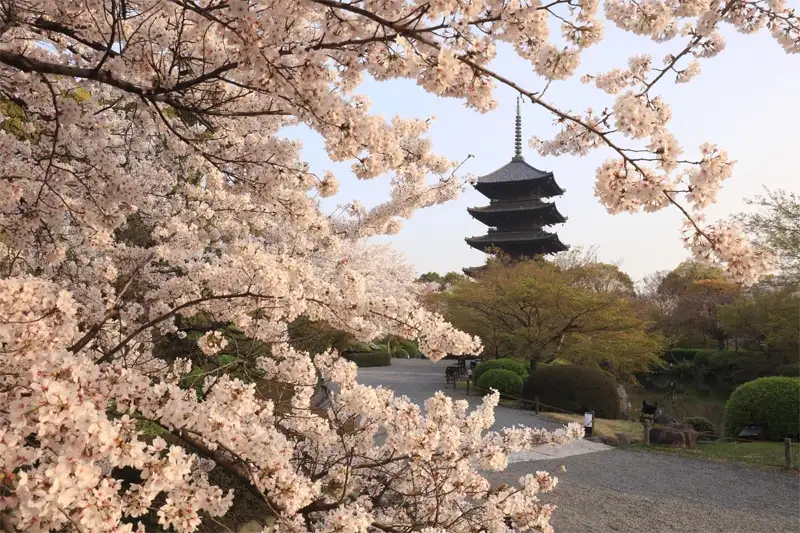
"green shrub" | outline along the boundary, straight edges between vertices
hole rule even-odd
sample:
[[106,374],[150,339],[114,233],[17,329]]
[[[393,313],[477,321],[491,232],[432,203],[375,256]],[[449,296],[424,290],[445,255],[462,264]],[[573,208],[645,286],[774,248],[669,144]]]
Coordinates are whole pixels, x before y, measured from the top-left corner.
[[372,342],[358,342],[350,345],[347,351],[351,352],[362,353],[367,353],[379,351],[385,351],[385,347]]
[[495,389],[505,396],[519,396],[523,385],[523,380],[517,373],[506,369],[497,368],[491,369],[482,373],[477,383],[478,388],[485,390]]
[[781,370],[781,374],[787,376],[800,377],[800,363],[791,363],[793,364],[785,365]]
[[736,368],[739,357],[739,353],[735,352],[721,351],[716,351],[708,356],[707,363],[708,368],[713,372],[728,372],[733,370]]
[[683,421],[690,426],[696,431],[707,438],[713,438],[717,436],[717,427],[708,419],[702,416],[686,417]]
[[698,349],[690,348],[672,348],[669,353],[668,362],[677,362],[685,360],[693,360]]
[[497,359],[480,362],[473,371],[473,381],[477,384],[483,373],[490,370],[501,369],[510,371],[518,375],[523,380],[527,378],[528,372],[528,365],[526,362],[512,359]]
[[359,367],[391,366],[391,355],[387,352],[347,352],[343,354],[345,358],[355,363]]
[[394,351],[392,355],[396,358],[408,359],[410,357],[409,352],[402,348],[399,348]]
[[414,341],[408,340],[404,340],[400,342],[400,347],[407,352],[409,356],[414,357],[421,356],[421,351],[420,353],[417,343]]
[[610,374],[596,367],[569,365],[549,365],[537,368],[524,383],[522,394],[525,399],[532,400],[538,396],[543,410],[547,410],[549,406],[574,413],[581,413],[593,410],[598,418],[617,418],[620,414],[616,379]]
[[800,434],[800,378],[775,376],[760,378],[740,385],[729,398],[725,408],[724,422],[725,434],[729,436],[736,436],[746,425],[765,425],[768,440],[781,440],[785,438],[797,438]]
[[717,352],[717,350],[711,349],[697,349],[694,358],[694,364],[698,367],[708,366],[710,357],[713,354]]

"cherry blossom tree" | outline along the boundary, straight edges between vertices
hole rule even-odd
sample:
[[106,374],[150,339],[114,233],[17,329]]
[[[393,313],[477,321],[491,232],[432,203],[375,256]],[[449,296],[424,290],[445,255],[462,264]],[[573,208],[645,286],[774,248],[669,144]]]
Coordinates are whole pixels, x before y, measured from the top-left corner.
[[[429,121],[371,116],[367,98],[354,93],[365,74],[379,80],[403,77],[440,96],[459,98],[481,113],[493,109],[493,87],[503,83],[556,116],[563,128],[553,139],[532,141],[543,154],[583,154],[604,146],[616,155],[597,170],[596,195],[610,211],[653,211],[673,205],[686,215],[686,243],[698,257],[722,263],[736,280],[751,280],[767,266],[767,257],[753,251],[735,227],[705,222],[697,211],[712,202],[733,166],[723,148],[707,143],[688,156],[669,130],[670,107],[655,93],[660,83],[689,81],[724,45],[719,28],[727,24],[746,34],[766,27],[787,53],[800,52],[800,23],[783,0],[606,0],[602,20],[597,0],[137,0],[0,0],[0,352],[0,523],[5,531],[140,531],[149,512],[164,526],[187,532],[228,512],[234,496],[208,480],[220,468],[242,483],[267,508],[266,531],[502,532],[510,527],[548,531],[552,508],[537,499],[557,482],[545,472],[523,478],[517,488],[492,489],[478,468],[504,468],[508,452],[547,442],[564,442],[581,435],[576,426],[553,434],[524,428],[490,433],[495,395],[474,413],[439,394],[421,409],[387,391],[357,385],[353,366],[331,351],[311,357],[287,344],[287,324],[302,316],[367,340],[387,333],[418,340],[422,351],[434,359],[449,353],[475,353],[480,344],[418,305],[414,278],[363,239],[396,232],[416,210],[455,198],[464,182],[457,163],[435,154],[426,135]],[[166,362],[152,348],[159,337],[178,334],[176,321],[198,315],[214,317],[270,348],[258,361],[262,376],[292,385],[293,397],[286,410],[258,396],[253,383],[222,372],[206,375],[200,391],[180,386],[188,361]],[[576,75],[582,51],[602,40],[604,21],[673,48],[662,61],[638,55],[613,72],[587,74],[583,80],[616,97],[607,111],[566,112],[547,102],[547,87]],[[352,161],[353,174],[362,181],[388,175],[393,189],[385,202],[370,209],[347,199],[334,214],[322,211],[319,198],[337,195],[337,176],[310,172],[297,143],[280,136],[283,127],[302,123],[322,136],[332,161]],[[487,66],[498,42],[510,43],[544,80],[541,89],[525,88]],[[212,359],[235,344],[233,336],[214,330],[197,341],[203,355]],[[127,468],[139,472],[137,481],[123,483],[114,472]],[[143,423],[159,428],[165,438],[142,438]],[[319,378],[336,384],[320,402]]]

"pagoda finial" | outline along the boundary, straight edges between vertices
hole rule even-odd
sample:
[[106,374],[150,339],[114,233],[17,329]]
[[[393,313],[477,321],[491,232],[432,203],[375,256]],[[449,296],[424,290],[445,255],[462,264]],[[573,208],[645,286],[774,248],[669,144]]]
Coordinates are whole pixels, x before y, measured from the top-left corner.
[[518,161],[524,160],[522,153],[522,122],[520,108],[520,98],[518,95],[517,100],[516,116],[515,129],[515,154],[513,160]]

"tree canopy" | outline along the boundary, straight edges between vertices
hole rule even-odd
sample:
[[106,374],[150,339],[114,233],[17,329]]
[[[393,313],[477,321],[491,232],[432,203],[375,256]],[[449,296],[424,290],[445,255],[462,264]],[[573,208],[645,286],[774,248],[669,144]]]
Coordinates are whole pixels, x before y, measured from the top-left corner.
[[638,316],[634,300],[623,290],[608,290],[608,279],[619,280],[618,271],[602,264],[588,264],[564,270],[552,263],[538,260],[513,263],[490,262],[486,270],[475,281],[458,283],[448,292],[436,296],[447,319],[456,326],[481,338],[484,345],[484,355],[491,357],[513,357],[529,360],[532,367],[558,359],[588,364],[611,364],[623,375],[646,369],[649,364],[658,362],[662,345],[661,336],[649,332],[650,323]]

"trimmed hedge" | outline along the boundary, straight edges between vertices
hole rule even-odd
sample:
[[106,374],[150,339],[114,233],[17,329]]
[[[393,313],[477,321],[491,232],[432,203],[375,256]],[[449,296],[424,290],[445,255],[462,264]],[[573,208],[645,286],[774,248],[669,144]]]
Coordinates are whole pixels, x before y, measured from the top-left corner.
[[359,367],[391,366],[391,354],[387,352],[347,352],[342,355],[347,359],[355,363]]
[[669,354],[674,362],[677,362],[685,360],[693,360],[698,350],[693,348],[674,348],[669,351]]
[[[679,363],[682,361],[692,361],[699,366],[706,366],[711,355],[716,353],[720,350],[715,349],[699,348],[674,348],[669,351],[668,357],[666,357],[666,361],[673,363]],[[733,352],[724,352],[728,354]]]
[[702,416],[686,417],[683,422],[690,426],[701,435],[712,439],[717,436],[717,427],[708,419]]
[[596,367],[569,365],[551,365],[538,367],[524,383],[522,392],[524,399],[533,400],[537,395],[545,411],[549,406],[574,413],[581,413],[594,410],[597,417],[613,419],[620,417],[620,405],[617,393],[617,382],[614,376]]
[[742,384],[733,392],[725,406],[724,425],[726,435],[734,437],[747,425],[765,425],[767,440],[779,441],[785,438],[798,438],[800,434],[800,378],[775,376],[761,378]]
[[482,374],[488,371],[498,369],[507,370],[512,372],[519,376],[524,381],[528,375],[528,365],[526,362],[512,359],[496,359],[480,362],[473,371],[473,381],[477,384]]
[[498,390],[501,395],[514,396],[519,396],[523,385],[523,380],[518,374],[510,370],[497,368],[491,369],[482,373],[477,383],[478,388],[486,390],[493,389]]

